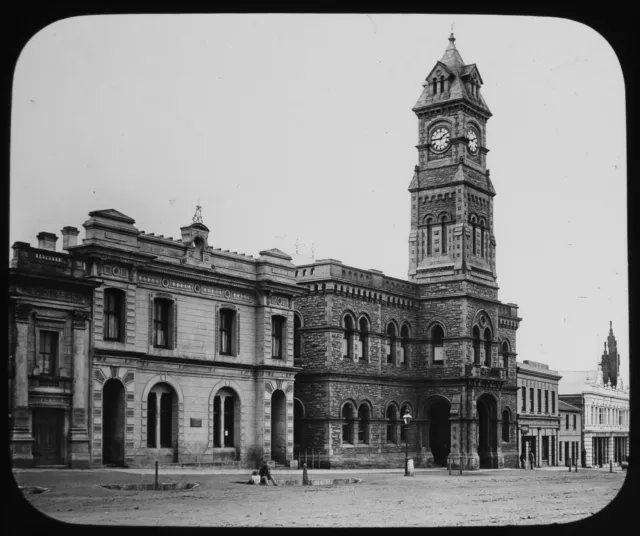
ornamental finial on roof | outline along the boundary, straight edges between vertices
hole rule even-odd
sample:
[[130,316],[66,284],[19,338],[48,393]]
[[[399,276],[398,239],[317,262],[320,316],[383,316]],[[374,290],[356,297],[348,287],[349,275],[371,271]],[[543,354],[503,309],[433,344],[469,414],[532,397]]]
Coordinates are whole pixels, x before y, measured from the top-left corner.
[[193,217],[192,220],[194,223],[203,223],[201,212],[202,207],[198,204],[196,207],[196,209]]
[[449,38],[449,40],[452,44],[453,43],[455,42],[454,31],[454,25],[452,22],[451,27],[451,34]]

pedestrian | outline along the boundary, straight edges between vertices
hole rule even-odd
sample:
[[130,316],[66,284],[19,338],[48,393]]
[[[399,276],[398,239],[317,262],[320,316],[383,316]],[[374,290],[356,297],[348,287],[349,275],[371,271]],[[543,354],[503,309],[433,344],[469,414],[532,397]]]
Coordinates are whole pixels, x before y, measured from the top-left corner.
[[252,473],[252,474],[248,483],[249,484],[255,485],[260,484],[260,477],[257,470],[253,470]]
[[529,458],[530,466],[531,470],[533,470],[535,466],[535,454],[532,448],[529,453]]
[[526,457],[524,452],[522,452],[520,456],[520,461],[521,469],[526,469]]
[[264,460],[262,466],[259,472],[260,480],[260,485],[271,485],[278,486],[277,482],[272,478],[269,467],[267,462]]

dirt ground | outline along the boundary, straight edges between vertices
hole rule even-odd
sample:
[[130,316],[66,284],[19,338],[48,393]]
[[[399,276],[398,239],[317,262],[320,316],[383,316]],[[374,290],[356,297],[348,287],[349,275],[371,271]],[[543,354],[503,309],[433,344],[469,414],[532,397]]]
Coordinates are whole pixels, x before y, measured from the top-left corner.
[[[406,477],[401,473],[333,473],[332,478],[361,478],[362,483],[327,487],[282,486],[278,487],[250,486],[237,483],[248,480],[248,475],[203,474],[193,471],[162,476],[161,482],[196,482],[200,487],[189,491],[127,491],[104,489],[99,484],[153,482],[153,475],[132,472],[51,470],[13,472],[17,483],[22,486],[45,486],[51,491],[25,496],[35,508],[53,518],[70,523],[106,525],[332,527],[508,525],[565,523],[585,518],[605,507],[616,496],[627,474],[621,471],[583,470],[573,474],[563,470],[541,469],[532,471],[510,470],[469,472],[462,475],[441,470],[418,471],[414,477]],[[295,478],[301,475],[274,475],[278,479]],[[327,474],[317,474],[317,478],[329,478]]]

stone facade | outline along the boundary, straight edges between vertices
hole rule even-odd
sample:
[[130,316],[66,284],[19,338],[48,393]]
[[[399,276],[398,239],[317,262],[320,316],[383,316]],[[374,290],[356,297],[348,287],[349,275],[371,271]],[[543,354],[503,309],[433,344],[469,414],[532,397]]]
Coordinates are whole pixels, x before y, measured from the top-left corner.
[[[76,441],[75,422],[83,423],[83,462],[110,465],[151,465],[154,461],[174,463],[238,461],[254,467],[264,457],[287,465],[293,458],[293,380],[298,369],[293,364],[293,298],[305,292],[296,285],[291,258],[278,250],[262,251],[258,259],[209,247],[208,230],[199,217],[181,229],[181,240],[139,232],[133,219],[114,210],[93,211],[85,224],[86,235],[81,244],[67,244],[67,253],[39,250],[19,243],[15,245],[15,310],[21,310],[25,290],[17,284],[25,278],[36,278],[34,267],[21,261],[34,257],[40,266],[63,266],[72,287],[87,289],[69,313],[41,314],[37,307],[34,321],[26,314],[15,314],[14,356],[30,365],[38,354],[32,343],[24,349],[21,340],[32,341],[21,332],[51,324],[60,327],[64,372],[57,373],[59,386],[75,394],[56,393],[65,411],[65,430],[70,427],[72,440]],[[20,364],[15,375],[14,461],[20,460],[19,447],[32,439],[23,391],[28,369]],[[81,309],[91,321],[82,332],[82,344],[76,342],[76,313]],[[43,383],[44,374],[29,381],[29,395],[38,382]],[[76,391],[82,389],[82,401],[76,403]]]
[[[486,123],[491,114],[478,89],[482,81],[475,65],[464,65],[451,36],[448,49],[427,78],[424,91],[413,110],[418,118],[419,139],[417,164],[410,187],[409,281],[388,277],[378,271],[355,268],[332,259],[297,265],[296,280],[310,292],[295,301],[299,346],[294,363],[302,368],[295,381],[296,421],[304,432],[297,436],[297,452],[319,451],[328,466],[399,466],[407,451],[421,466],[461,464],[468,469],[517,466],[516,419],[516,333],[520,320],[516,305],[498,301],[493,230],[493,199],[495,192],[486,167]],[[400,421],[406,410],[413,416],[406,431]]]
[[581,461],[582,443],[582,421],[580,408],[572,405],[560,399],[558,403],[560,418],[560,427],[558,437],[559,442],[558,454],[559,464],[567,466],[577,463],[582,463],[583,468],[586,465]]
[[525,459],[529,461],[529,451],[534,452],[536,466],[558,465],[559,456],[558,452],[559,442],[560,417],[558,399],[558,383],[561,377],[557,372],[549,369],[548,365],[529,360],[517,363],[518,406],[518,430],[517,439],[519,452],[525,454]]
[[[70,258],[67,254],[55,251],[56,236],[51,233],[40,233],[38,247],[31,247],[28,243],[16,242],[13,246],[13,257],[10,270],[8,311],[9,325],[8,385],[9,389],[9,444],[12,462],[15,467],[47,466],[68,466],[74,468],[87,468],[90,464],[90,325],[92,294],[97,283],[86,279],[86,266],[83,260]],[[65,228],[63,232],[65,246],[77,236],[77,229]]]

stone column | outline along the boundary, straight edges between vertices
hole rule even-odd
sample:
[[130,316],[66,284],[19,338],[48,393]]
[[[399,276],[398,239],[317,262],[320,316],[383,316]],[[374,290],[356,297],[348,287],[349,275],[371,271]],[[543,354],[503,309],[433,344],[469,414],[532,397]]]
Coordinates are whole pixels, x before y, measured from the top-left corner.
[[219,434],[218,441],[219,439],[220,448],[224,448],[225,445],[224,440],[225,437],[224,432],[224,412],[225,400],[227,395],[221,393],[221,394],[216,395],[220,397],[220,409],[218,417],[219,420],[218,425],[219,430]]
[[160,438],[161,436],[160,432],[161,422],[161,398],[167,393],[161,392],[156,392],[156,427],[155,431],[156,437],[156,449],[161,449],[161,444]]
[[9,439],[12,465],[14,467],[31,467],[33,463],[32,445],[33,441],[30,414],[28,403],[28,348],[29,326],[31,307],[26,304],[17,303],[15,313],[16,330],[15,347],[15,372],[13,392],[13,416]]
[[88,468],[90,464],[90,444],[87,424],[86,405],[88,385],[85,378],[89,357],[85,347],[86,323],[89,313],[82,311],[74,311],[72,323],[73,329],[73,364],[72,413],[69,437],[70,468]]

